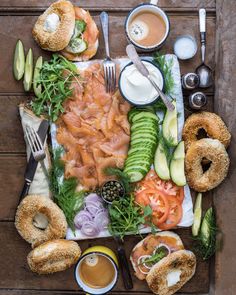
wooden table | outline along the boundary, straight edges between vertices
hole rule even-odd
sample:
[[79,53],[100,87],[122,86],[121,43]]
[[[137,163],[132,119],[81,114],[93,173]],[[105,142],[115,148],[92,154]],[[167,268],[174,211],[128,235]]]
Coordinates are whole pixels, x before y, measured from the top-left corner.
[[[30,246],[18,236],[14,226],[14,216],[23,182],[23,175],[26,162],[24,141],[18,114],[17,105],[31,96],[24,93],[21,82],[16,82],[12,75],[12,61],[14,48],[17,38],[23,40],[26,49],[33,48],[35,58],[39,55],[50,56],[41,50],[34,42],[31,36],[32,27],[38,16],[52,1],[46,0],[0,0],[0,7],[0,127],[0,244],[0,295],[20,295],[81,294],[73,278],[73,268],[61,273],[47,276],[38,276],[30,271],[26,262],[26,257],[30,250]],[[223,244],[215,259],[205,263],[199,259],[196,274],[181,290],[182,294],[203,294],[232,295],[236,294],[235,270],[236,266],[236,216],[235,212],[236,204],[235,192],[236,188],[236,139],[235,135],[236,121],[236,77],[235,73],[236,59],[236,44],[235,40],[236,22],[235,0],[160,0],[159,5],[169,14],[171,25],[171,33],[163,48],[163,52],[172,52],[174,39],[181,34],[193,34],[199,41],[198,24],[198,10],[201,6],[207,9],[207,62],[215,72],[215,88],[206,90],[209,102],[205,109],[218,112],[224,119],[232,133],[233,137],[229,151],[232,160],[230,171],[226,181],[220,187],[204,196],[204,208],[209,207],[213,200],[216,207],[218,222],[223,238]],[[123,56],[127,42],[124,33],[124,19],[130,9],[141,2],[137,0],[82,0],[73,2],[91,11],[97,23],[99,14],[103,9],[110,13],[110,36],[112,57]],[[185,73],[194,70],[200,62],[200,50],[197,56],[189,62],[181,62],[181,72]],[[80,243],[82,249],[95,244],[103,244],[115,249],[113,239],[103,239],[92,241],[85,241]],[[146,285],[134,278],[133,294],[145,294],[150,293]],[[181,229],[177,231],[181,236],[187,248],[191,249],[192,243],[189,230]],[[128,256],[139,238],[129,237],[124,240]],[[112,294],[127,294],[120,279]],[[104,53],[104,46],[102,41],[96,58],[102,58]],[[190,114],[188,103],[186,103],[186,115]],[[186,102],[189,93],[185,93]]]

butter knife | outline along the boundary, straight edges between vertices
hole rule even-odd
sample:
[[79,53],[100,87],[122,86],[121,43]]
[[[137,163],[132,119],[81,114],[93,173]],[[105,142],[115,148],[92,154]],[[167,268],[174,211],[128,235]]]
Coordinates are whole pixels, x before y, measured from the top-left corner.
[[[22,198],[28,194],[30,187],[30,186],[32,182],[37,168],[38,162],[34,160],[32,153],[31,152],[26,168],[24,177],[25,179],[24,185],[22,191],[20,195],[20,202]],[[44,143],[47,133],[49,127],[49,123],[47,120],[43,120],[40,124],[40,125],[37,132],[42,142]]]
[[128,56],[135,66],[140,73],[149,80],[153,87],[154,87],[164,103],[168,110],[172,111],[176,108],[174,106],[168,97],[164,94],[156,83],[153,79],[145,65],[142,62],[135,48],[132,44],[128,44],[126,48],[126,52]]

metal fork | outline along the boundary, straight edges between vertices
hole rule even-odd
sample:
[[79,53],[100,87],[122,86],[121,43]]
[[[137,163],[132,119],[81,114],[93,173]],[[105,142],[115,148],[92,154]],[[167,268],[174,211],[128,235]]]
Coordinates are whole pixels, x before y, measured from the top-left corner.
[[109,31],[109,18],[107,13],[103,11],[100,15],[100,19],[102,27],[103,34],[105,46],[106,56],[105,60],[103,61],[103,65],[105,82],[106,92],[111,93],[115,92],[116,84],[116,66],[115,62],[111,59],[110,55],[109,44],[109,37],[108,39]]
[[46,177],[49,182],[49,175],[47,169],[45,165],[44,160],[46,158],[46,154],[41,140],[38,134],[31,126],[27,125],[26,126],[26,136],[33,156],[35,160],[35,161],[40,162],[41,166]]

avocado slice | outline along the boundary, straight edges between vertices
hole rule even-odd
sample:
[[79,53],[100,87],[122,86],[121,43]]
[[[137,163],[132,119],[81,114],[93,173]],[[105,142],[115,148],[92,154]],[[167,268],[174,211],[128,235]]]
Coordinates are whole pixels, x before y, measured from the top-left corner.
[[178,129],[177,116],[176,101],[174,101],[172,102],[175,107],[176,108],[172,111],[170,111],[167,109],[164,119],[163,124],[163,136],[168,144],[171,146],[177,146],[178,142]]
[[176,148],[173,154],[173,156],[170,165],[170,172],[171,178],[174,183],[179,186],[184,186],[186,183],[185,171],[184,167],[185,155],[184,141],[181,141]]
[[33,77],[33,53],[31,47],[28,52],[26,57],[25,70],[23,85],[24,85],[24,90],[26,91],[30,91],[32,83]]
[[20,80],[23,76],[24,75],[25,61],[25,57],[23,44],[21,40],[18,40],[16,44],[14,55],[14,59],[13,70],[14,76],[16,80]]
[[34,70],[33,82],[33,86],[34,92],[37,97],[41,94],[42,90],[42,85],[40,84],[38,84],[38,82],[40,78],[40,71],[42,67],[43,63],[43,57],[41,56],[37,59]]
[[157,174],[161,179],[165,180],[169,180],[170,178],[170,172],[168,164],[168,162],[164,149],[164,145],[163,140],[160,140],[155,153],[154,162],[154,167]]

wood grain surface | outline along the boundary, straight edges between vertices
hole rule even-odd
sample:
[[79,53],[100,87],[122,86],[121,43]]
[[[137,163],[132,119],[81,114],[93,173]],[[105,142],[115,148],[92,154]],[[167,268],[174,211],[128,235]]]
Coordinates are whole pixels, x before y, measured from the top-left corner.
[[216,189],[214,201],[217,212],[217,218],[221,233],[220,237],[222,246],[220,251],[216,254],[216,274],[215,295],[232,295],[236,294],[236,249],[235,245],[236,231],[236,216],[235,212],[236,206],[236,124],[236,77],[235,73],[236,61],[236,43],[234,38],[232,38],[232,34],[236,32],[236,17],[235,0],[221,1],[217,0],[217,20],[216,59],[217,60],[216,75],[215,111],[220,114],[226,123],[232,135],[231,143],[228,151],[230,156],[231,162],[229,174],[226,180]]
[[[23,175],[26,163],[25,154],[25,146],[17,109],[19,102],[29,100],[33,95],[24,93],[21,82],[16,82],[12,76],[12,58],[15,44],[18,38],[22,39],[27,50],[32,46],[35,59],[41,54],[47,59],[50,54],[40,49],[31,37],[32,26],[40,13],[53,1],[49,0],[0,0],[0,57],[0,177],[1,181],[0,196],[0,295],[41,295],[83,294],[78,288],[73,278],[73,268],[61,273],[48,276],[39,276],[32,273],[27,266],[26,257],[30,250],[30,246],[19,236],[14,227],[14,215],[18,202],[18,198],[23,182]],[[215,96],[213,88],[207,90],[209,100],[206,109],[213,110],[213,104],[217,113],[221,114],[232,132],[236,127],[236,101],[234,97],[236,92],[236,79],[234,72],[236,61],[236,45],[232,35],[236,30],[235,0],[160,0],[158,4],[167,11],[170,17],[171,25],[171,33],[163,48],[164,52],[173,52],[173,43],[177,36],[183,34],[190,34],[196,37],[199,45],[198,20],[198,7],[205,7],[207,11],[207,63],[216,71]],[[235,272],[236,258],[235,242],[236,228],[228,225],[236,224],[234,210],[236,203],[234,196],[236,179],[235,164],[236,159],[235,134],[233,138],[229,151],[232,160],[229,177],[214,193],[218,219],[224,238],[223,249],[216,256],[216,270],[215,285],[210,279],[215,272],[214,265],[214,260],[207,262],[198,259],[197,273],[192,280],[183,287],[179,294],[201,294],[232,295],[236,294]],[[102,10],[110,10],[110,36],[112,57],[124,56],[127,42],[124,33],[124,21],[128,11],[134,6],[142,2],[138,0],[83,0],[72,2],[91,10],[94,17],[99,26],[98,15]],[[190,62],[180,62],[182,73],[193,71],[200,62],[200,50]],[[94,244],[104,244],[115,249],[115,244],[112,239],[101,239],[93,241],[84,241],[80,243],[82,250]],[[150,294],[146,284],[134,278],[134,288],[131,293],[138,295]],[[176,231],[181,236],[187,249],[193,247],[189,229],[180,229]],[[128,257],[132,248],[138,241],[139,237],[126,237],[125,246]],[[112,294],[127,294],[120,279]],[[100,35],[100,47],[96,57],[101,59],[104,55],[104,48],[103,41]],[[212,201],[212,194],[208,193],[204,199],[204,209],[208,208]],[[185,91],[185,112],[187,116],[191,113],[187,100],[188,93]]]

